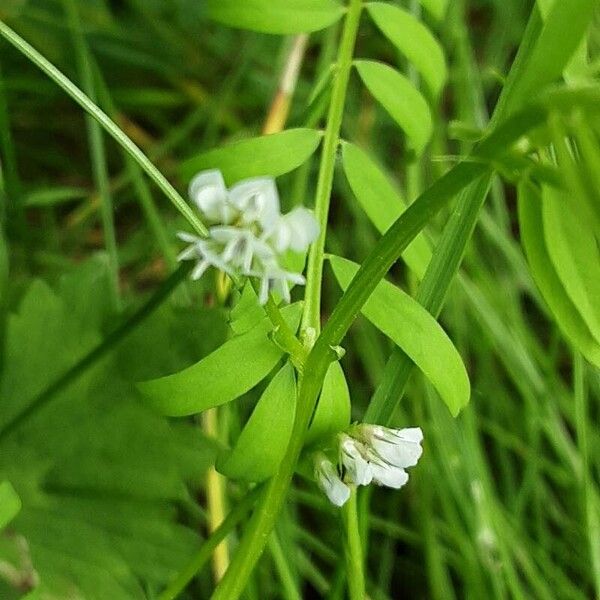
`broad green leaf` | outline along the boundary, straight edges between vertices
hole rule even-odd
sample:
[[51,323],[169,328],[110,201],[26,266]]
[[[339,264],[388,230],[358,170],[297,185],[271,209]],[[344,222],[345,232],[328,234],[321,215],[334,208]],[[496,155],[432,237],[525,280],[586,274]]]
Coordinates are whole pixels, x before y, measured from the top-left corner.
[[446,82],[447,76],[447,70],[444,53],[440,44],[427,27],[420,22],[415,16],[395,5],[381,2],[372,2],[367,4],[368,11],[376,25],[389,40],[397,47],[418,70],[435,98],[439,95]]
[[[272,324],[265,318],[261,323],[243,335],[236,336],[197,363],[177,373],[161,378],[139,383],[138,388],[152,406],[166,416],[187,416],[231,401],[248,391],[266,377],[283,355],[283,351],[270,340],[269,335],[272,330]],[[299,324],[301,309],[299,303],[282,309],[284,316],[292,329],[296,330]]]
[[587,360],[600,368],[600,344],[592,335],[589,329],[566,292],[554,268],[546,247],[542,229],[543,217],[541,196],[539,191],[529,181],[524,181],[519,185],[518,202],[519,224],[522,243],[535,281],[563,333]]
[[[377,286],[363,307],[362,312],[375,326],[394,341],[429,379],[455,417],[468,402],[470,397],[470,383],[466,369],[458,352],[445,332],[431,314],[414,299],[392,284],[383,280]],[[358,265],[341,257],[331,256],[330,261],[335,275],[341,287],[345,290],[358,270]]]
[[[343,142],[343,162],[344,170],[352,191],[363,209],[380,233],[384,234],[406,208],[406,203],[400,194],[397,188],[383,171],[365,151],[351,143]],[[421,233],[413,241],[402,254],[403,259],[421,280],[431,259],[431,250],[425,236]]]
[[273,378],[260,398],[252,414],[243,429],[233,449],[219,457],[217,465],[218,470],[228,477],[256,482],[266,479],[274,474],[285,453],[294,422],[296,403],[296,385],[293,367],[288,362]]
[[579,312],[594,337],[600,342],[600,252],[592,229],[574,213],[574,207],[567,196],[554,188],[543,187],[542,194],[543,229],[549,256],[567,294]]
[[359,74],[365,85],[377,100],[404,131],[408,137],[412,148],[419,154],[423,151],[432,134],[433,128],[432,116],[428,103],[422,95],[407,78],[388,65],[377,61],[365,60],[359,60],[354,62]]
[[273,34],[287,34],[317,31],[335,23],[342,16],[344,11],[343,6],[333,0],[245,0],[241,2],[237,0],[205,0],[208,14],[212,19],[228,26]]
[[349,390],[343,370],[340,363],[336,361],[330,365],[324,380],[322,391],[311,423],[304,442],[308,444],[324,439],[347,428],[350,424],[351,414],[351,402]]
[[448,0],[420,0],[420,2],[425,9],[429,12],[432,17],[438,21],[442,21],[446,13],[448,2]]
[[191,179],[195,173],[203,170],[217,168],[221,170],[228,185],[246,178],[261,176],[269,176],[276,177],[295,169],[304,163],[315,151],[321,141],[321,134],[318,130],[304,128],[287,130],[279,133],[242,140],[209,151],[186,160],[181,167],[182,176],[186,179]]
[[257,296],[250,282],[246,282],[238,301],[233,307],[230,313],[229,325],[234,333],[239,335],[247,332],[259,323],[264,317],[264,309],[259,305]]
[[19,512],[22,506],[20,498],[9,481],[4,481],[0,483],[0,531],[9,524]]

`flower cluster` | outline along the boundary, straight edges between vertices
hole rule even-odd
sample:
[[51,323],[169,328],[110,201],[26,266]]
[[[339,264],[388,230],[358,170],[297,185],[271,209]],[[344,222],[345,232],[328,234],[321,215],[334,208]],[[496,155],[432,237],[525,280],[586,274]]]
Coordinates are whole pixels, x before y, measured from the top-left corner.
[[387,487],[398,489],[407,483],[408,475],[405,469],[416,465],[422,453],[421,443],[423,439],[422,429],[418,428],[392,429],[376,425],[362,424],[354,427],[350,433],[343,433],[338,436],[338,466],[334,465],[323,452],[315,457],[315,476],[319,486],[334,505],[341,506],[347,501],[350,495],[350,486],[368,485],[372,482]]
[[285,301],[290,302],[290,284],[305,284],[304,277],[299,273],[285,270],[281,265],[282,255],[288,251],[304,252],[317,237],[319,230],[318,224],[310,211],[302,207],[297,207],[287,214],[281,215],[277,186],[272,178],[263,177],[244,180],[227,189],[220,170],[211,170],[198,173],[190,183],[189,195],[205,219],[210,224],[208,237],[203,238],[181,231],[177,237],[190,245],[179,255],[178,260],[196,260],[197,264],[191,276],[198,280],[210,266],[234,277],[245,276],[261,279],[259,298],[261,305],[266,302],[271,291],[278,292]]

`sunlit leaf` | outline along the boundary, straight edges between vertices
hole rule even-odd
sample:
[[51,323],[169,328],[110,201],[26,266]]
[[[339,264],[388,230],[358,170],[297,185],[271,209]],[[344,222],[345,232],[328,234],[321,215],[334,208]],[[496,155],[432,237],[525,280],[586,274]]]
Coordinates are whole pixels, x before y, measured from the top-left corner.
[[[267,376],[283,355],[283,351],[268,337],[273,327],[266,317],[261,323],[246,333],[233,338],[197,363],[177,373],[158,379],[139,383],[138,387],[149,403],[161,413],[170,416],[183,416],[201,412],[206,409],[232,401],[249,390]],[[291,328],[295,331],[299,325],[301,306],[297,304],[282,309],[283,314]]]
[[409,12],[395,5],[381,2],[371,2],[366,5],[369,13],[378,27],[388,38],[408,59],[418,70],[431,91],[434,97],[438,96],[445,84],[447,77],[447,69],[443,49],[428,28]]
[[428,103],[421,94],[406,77],[390,66],[377,61],[365,60],[359,60],[354,63],[365,85],[377,100],[404,131],[408,137],[411,146],[419,155],[424,149],[432,135],[433,127],[432,115]]
[[18,495],[12,486],[9,481],[0,482],[0,530],[7,526],[18,513],[21,508],[21,501]]
[[243,429],[233,449],[220,457],[217,466],[222,473],[233,478],[257,482],[272,476],[284,455],[293,426],[296,406],[296,385],[293,367],[288,362],[273,378],[260,398],[252,414]]
[[[470,385],[468,375],[459,353],[439,324],[428,311],[415,300],[397,287],[384,280],[379,283],[361,311],[374,325],[389,337],[402,349],[430,380],[454,416],[468,403],[470,396]],[[336,277],[342,288],[346,289],[358,269],[358,265],[341,257],[331,256],[330,261]]]
[[212,19],[228,26],[267,33],[280,34],[286,34],[316,31],[324,28],[336,22],[343,14],[343,6],[333,0],[245,0],[241,2],[237,0],[206,0],[208,14]]
[[321,133],[312,129],[291,129],[279,133],[242,140],[226,145],[193,157],[184,162],[181,167],[182,176],[186,179],[190,179],[196,172],[208,169],[217,168],[221,170],[227,183],[231,184],[246,178],[261,176],[279,176],[295,169],[304,163],[314,153],[320,142]]

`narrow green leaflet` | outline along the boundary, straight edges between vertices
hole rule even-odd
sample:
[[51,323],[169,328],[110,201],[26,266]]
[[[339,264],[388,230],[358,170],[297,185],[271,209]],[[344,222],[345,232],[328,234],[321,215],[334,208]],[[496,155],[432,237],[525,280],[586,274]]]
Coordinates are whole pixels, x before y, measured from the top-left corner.
[[575,214],[573,205],[569,200],[568,196],[553,188],[544,187],[542,191],[542,207],[544,236],[550,258],[567,294],[578,310],[593,336],[600,342],[600,252],[592,229]]
[[340,363],[336,361],[330,365],[324,380],[322,391],[313,418],[306,436],[305,442],[309,444],[326,438],[349,427],[351,416],[351,399],[346,379]]
[[221,170],[227,183],[231,184],[246,178],[260,176],[279,176],[295,169],[304,163],[315,151],[321,141],[321,133],[313,129],[301,128],[287,130],[279,133],[242,140],[214,149],[186,160],[181,167],[181,174],[184,179],[190,179],[199,171],[216,168]]
[[287,34],[317,31],[331,25],[341,18],[344,11],[343,6],[334,0],[242,0],[206,0],[206,6],[209,17],[216,21],[229,26],[260,32],[276,34]]
[[21,509],[21,501],[13,487],[7,480],[0,483],[0,530],[7,526],[18,513]]
[[379,29],[418,70],[429,88],[434,98],[438,97],[447,80],[447,70],[444,53],[440,44],[427,27],[409,12],[392,4],[380,2],[371,2],[366,5],[368,12]]
[[[380,233],[384,234],[406,208],[406,203],[400,194],[397,188],[386,174],[366,152],[352,143],[344,142],[342,155],[344,170],[352,191],[363,209]],[[403,259],[418,278],[422,279],[431,258],[431,250],[425,236],[421,233],[413,241],[402,254]]]
[[[152,405],[161,413],[168,416],[184,416],[201,412],[209,408],[232,401],[252,388],[268,375],[283,355],[283,351],[270,340],[269,335],[272,329],[271,323],[265,318],[260,324],[244,334],[233,338],[197,363],[177,373],[161,378],[139,383],[138,388],[148,401]],[[282,312],[290,327],[295,331],[299,324],[301,312],[301,304],[295,304],[284,308]]]
[[354,62],[359,74],[365,85],[377,100],[404,131],[408,137],[412,148],[419,154],[423,151],[432,134],[433,126],[431,111],[426,100],[407,78],[388,65],[377,61],[365,60],[359,60]]
[[447,8],[448,0],[420,0],[421,5],[430,13],[432,17],[438,21],[442,21],[445,15]]
[[[458,352],[445,332],[431,314],[414,299],[392,284],[383,280],[377,286],[367,302],[363,306],[362,313],[379,329],[390,338],[402,349],[430,380],[454,417],[468,403],[470,396],[470,383],[466,369]],[[341,287],[345,290],[358,270],[358,265],[341,257],[331,256],[330,261],[335,275]]]
[[266,479],[274,474],[284,455],[293,426],[296,404],[296,385],[293,367],[288,362],[273,378],[260,398],[252,414],[241,433],[233,449],[220,456],[217,465],[218,470],[228,477],[256,482]]
[[89,189],[65,186],[58,187],[46,188],[31,191],[24,196],[23,203],[27,206],[35,206],[35,207],[56,205],[84,198],[90,194]]
[[592,363],[600,368],[600,343],[594,338],[571,300],[565,291],[549,257],[544,238],[541,225],[543,221],[541,198],[539,191],[529,181],[524,181],[519,185],[518,200],[519,224],[522,243],[535,281],[563,333],[583,356]]

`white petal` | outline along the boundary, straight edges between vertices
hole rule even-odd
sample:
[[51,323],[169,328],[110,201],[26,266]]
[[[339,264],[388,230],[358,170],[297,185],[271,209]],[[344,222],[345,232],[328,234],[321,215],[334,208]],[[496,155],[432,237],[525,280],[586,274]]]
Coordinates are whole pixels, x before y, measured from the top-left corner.
[[312,212],[303,207],[297,207],[283,217],[287,223],[291,231],[290,242],[290,248],[296,252],[304,252],[308,247],[317,237],[319,233],[319,226]]
[[316,480],[319,486],[333,504],[339,507],[343,505],[349,498],[351,493],[349,488],[340,478],[333,464],[326,458],[318,460],[315,471]]
[[243,180],[231,188],[229,192],[230,203],[241,213],[243,223],[247,224],[254,223],[259,223],[264,231],[270,233],[276,226],[280,218],[280,208],[278,192],[274,179],[265,177]]
[[187,243],[195,243],[202,240],[203,239],[199,237],[186,232],[177,232],[177,237],[181,240]]
[[193,245],[185,249],[180,253],[178,254],[177,259],[179,261],[190,260],[196,258],[198,258],[199,254],[197,247]]
[[197,280],[201,278],[210,265],[210,263],[206,259],[202,259],[197,265],[192,272],[191,277],[193,280]]
[[381,485],[395,489],[399,489],[407,483],[409,477],[406,471],[402,468],[371,462],[371,469],[373,473],[373,480],[376,484]]
[[376,453],[387,462],[392,465],[403,468],[410,467],[416,465],[422,454],[422,448],[420,444],[423,439],[423,435],[420,428],[411,428],[395,430],[377,426],[373,428],[373,433],[371,439],[371,444]]
[[235,211],[228,205],[228,194],[223,177],[220,171],[215,169],[201,172],[194,177],[190,183],[189,188],[189,195],[200,211],[204,214],[207,219],[216,222],[228,223],[233,216]]
[[372,482],[373,474],[369,464],[365,459],[361,450],[361,444],[348,436],[343,436],[341,446],[341,452],[342,462],[348,473],[350,480],[357,485],[367,485]]

